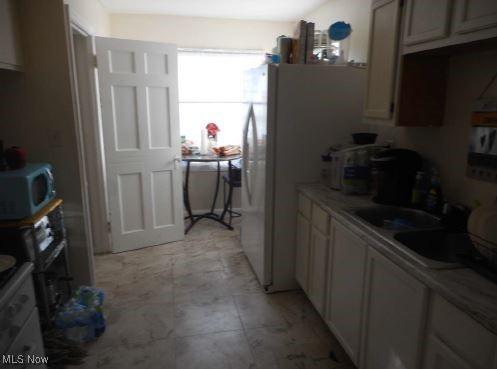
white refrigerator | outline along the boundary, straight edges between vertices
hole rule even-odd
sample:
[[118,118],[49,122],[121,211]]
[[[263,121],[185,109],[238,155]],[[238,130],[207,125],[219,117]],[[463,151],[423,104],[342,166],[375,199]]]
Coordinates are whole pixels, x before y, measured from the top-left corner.
[[265,65],[247,72],[245,78],[245,94],[249,107],[248,114],[243,134],[241,240],[243,249],[259,281],[268,293],[298,288],[294,277],[295,261],[295,236],[297,208],[297,183],[319,182],[322,165],[321,156],[331,144],[351,142],[350,134],[361,129],[361,122],[366,75],[366,69],[347,66],[298,65],[284,64],[280,65]]

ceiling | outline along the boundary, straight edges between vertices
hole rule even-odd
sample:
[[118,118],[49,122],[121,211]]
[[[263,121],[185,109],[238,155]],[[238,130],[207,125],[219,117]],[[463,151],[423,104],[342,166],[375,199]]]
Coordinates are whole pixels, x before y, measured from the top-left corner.
[[112,13],[137,13],[160,14],[203,17],[234,19],[267,20],[272,21],[296,21],[325,2],[327,0],[138,0],[100,0],[103,6]]

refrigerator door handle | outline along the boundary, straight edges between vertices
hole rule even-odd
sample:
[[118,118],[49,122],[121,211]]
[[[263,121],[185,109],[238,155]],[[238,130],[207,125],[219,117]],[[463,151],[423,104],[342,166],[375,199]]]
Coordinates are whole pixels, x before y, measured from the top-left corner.
[[253,103],[251,103],[248,112],[247,117],[244,128],[243,135],[243,147],[242,156],[243,176],[242,174],[244,186],[247,194],[248,201],[251,206],[252,203],[252,198],[251,189],[249,183],[249,178],[250,173],[249,166],[249,148],[250,146],[248,142],[248,135],[249,127],[255,116],[253,108]]

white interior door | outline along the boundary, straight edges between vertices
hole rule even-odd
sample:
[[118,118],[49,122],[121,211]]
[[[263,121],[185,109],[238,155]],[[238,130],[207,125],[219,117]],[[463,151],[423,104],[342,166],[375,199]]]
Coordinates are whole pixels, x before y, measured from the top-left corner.
[[113,252],[125,251],[179,240],[184,238],[182,194],[181,155],[178,112],[177,46],[167,44],[96,37],[96,48],[106,172]]

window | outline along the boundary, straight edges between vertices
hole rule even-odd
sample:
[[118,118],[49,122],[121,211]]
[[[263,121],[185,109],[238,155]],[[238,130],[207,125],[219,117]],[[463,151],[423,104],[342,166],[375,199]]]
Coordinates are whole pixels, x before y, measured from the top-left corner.
[[179,94],[180,131],[182,136],[200,146],[201,131],[210,122],[216,123],[220,129],[218,140],[218,145],[235,144],[241,144],[243,126],[245,122],[248,107],[244,100],[243,86],[244,72],[261,64],[263,60],[263,53],[246,51],[235,52],[202,50],[180,50],[178,54]]

